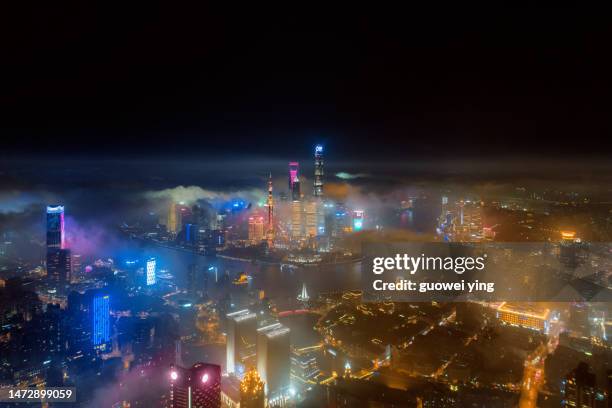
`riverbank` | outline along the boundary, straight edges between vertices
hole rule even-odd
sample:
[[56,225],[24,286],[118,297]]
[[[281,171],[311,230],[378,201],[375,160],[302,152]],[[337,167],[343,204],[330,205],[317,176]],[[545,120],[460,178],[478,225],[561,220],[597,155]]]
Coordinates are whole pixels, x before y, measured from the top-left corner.
[[236,256],[219,252],[214,255],[207,255],[192,249],[148,239],[131,234],[126,234],[130,239],[138,241],[145,244],[148,244],[164,248],[188,253],[201,256],[205,258],[215,257],[220,258],[225,260],[255,264],[274,266],[290,265],[296,267],[317,267],[335,265],[347,265],[361,262],[363,259],[362,257],[356,258],[344,259],[339,261],[327,262],[324,261],[311,263],[300,263],[288,261],[263,259],[256,257],[246,257]]

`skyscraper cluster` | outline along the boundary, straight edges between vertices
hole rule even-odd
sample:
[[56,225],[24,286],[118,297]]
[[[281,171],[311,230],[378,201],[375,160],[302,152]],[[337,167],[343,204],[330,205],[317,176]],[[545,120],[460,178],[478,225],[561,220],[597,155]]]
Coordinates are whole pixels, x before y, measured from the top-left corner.
[[245,362],[251,357],[255,355],[257,318],[256,314],[246,309],[234,312],[227,315],[227,323],[226,356],[226,371],[231,374],[237,372],[244,371]]
[[227,314],[226,370],[228,374],[241,377],[244,373],[248,373],[255,368],[264,385],[264,393],[270,404],[282,401],[288,397],[290,388],[290,329],[277,322],[258,327],[257,315],[246,309]]
[[298,176],[299,164],[296,162],[289,162],[289,187],[291,199],[291,207],[290,238],[293,243],[299,246],[306,244],[313,247],[316,238],[325,235],[325,217],[323,199],[324,172],[323,167],[323,145],[316,145],[314,155],[314,169],[313,196],[306,200],[300,189],[300,185]]
[[446,241],[465,242],[475,242],[480,241],[487,237],[486,230],[483,226],[482,204],[480,201],[464,200],[460,200],[454,203],[449,203],[448,196],[443,196],[441,200],[441,213],[438,219],[437,233]]

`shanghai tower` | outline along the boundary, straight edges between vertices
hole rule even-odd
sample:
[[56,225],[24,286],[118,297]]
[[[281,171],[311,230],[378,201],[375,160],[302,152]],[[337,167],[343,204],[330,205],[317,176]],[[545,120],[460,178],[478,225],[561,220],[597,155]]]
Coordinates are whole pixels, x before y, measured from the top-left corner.
[[323,178],[324,174],[323,167],[323,145],[315,145],[315,156],[314,179],[314,197],[323,197]]

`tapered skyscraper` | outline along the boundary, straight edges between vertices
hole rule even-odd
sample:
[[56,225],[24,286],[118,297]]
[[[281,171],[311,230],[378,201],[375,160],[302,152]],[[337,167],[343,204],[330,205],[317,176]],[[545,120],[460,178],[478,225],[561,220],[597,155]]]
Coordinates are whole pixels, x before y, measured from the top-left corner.
[[315,148],[315,157],[314,155],[315,160],[314,165],[315,163],[314,172],[314,197],[323,197],[323,178],[324,174],[323,165],[323,145],[316,145]]

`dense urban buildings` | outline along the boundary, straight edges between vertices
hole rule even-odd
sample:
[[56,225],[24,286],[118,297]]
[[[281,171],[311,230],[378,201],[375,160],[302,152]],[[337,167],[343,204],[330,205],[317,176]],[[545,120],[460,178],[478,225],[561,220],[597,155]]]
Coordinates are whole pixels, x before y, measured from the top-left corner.
[[206,5],[122,4],[122,10],[106,12],[85,2],[69,10],[55,1],[7,15],[2,53],[6,70],[0,101],[0,405],[91,408],[194,407],[235,408],[449,408],[609,408],[612,404],[612,165],[610,158],[612,59],[608,51],[612,30],[607,14],[584,8],[503,8],[484,15],[458,10],[436,14],[365,10],[318,11],[226,13]]
[[[548,244],[527,256],[509,247],[500,253],[511,267],[506,273],[520,273],[534,262],[549,286],[570,282],[560,294],[588,294],[609,284],[609,250],[582,240],[589,232],[578,234],[566,223],[555,229],[547,217],[567,205],[562,201],[543,210],[529,208],[533,199],[477,198],[469,194],[427,191],[398,201],[390,212],[362,201],[357,205],[323,194],[322,148],[316,147],[312,194],[299,186],[297,161],[290,164],[289,202],[274,190],[275,181],[268,171],[259,187],[263,198],[255,204],[236,197],[213,205],[203,200],[189,205],[176,198],[161,203],[161,217],[152,211],[141,220],[121,224],[120,233],[126,248],[114,256],[70,254],[63,206],[46,206],[46,260],[42,268],[33,268],[25,277],[3,278],[1,351],[3,384],[31,386],[69,385],[79,387],[82,400],[93,406],[102,398],[88,382],[101,378],[106,387],[131,381],[141,384],[137,393],[120,387],[105,403],[180,406],[353,406],[360,401],[404,406],[458,406],[477,402],[492,406],[601,406],[609,401],[610,313],[607,303],[498,301],[469,303],[365,301],[358,283],[348,284],[362,260],[352,241],[364,236],[384,241],[404,231],[428,231],[433,242],[474,245],[502,243],[501,239],[525,242],[535,233],[548,234]],[[520,281],[530,286],[533,276],[525,274]],[[518,224],[518,231],[499,226]],[[146,387],[161,380],[162,387]]]

